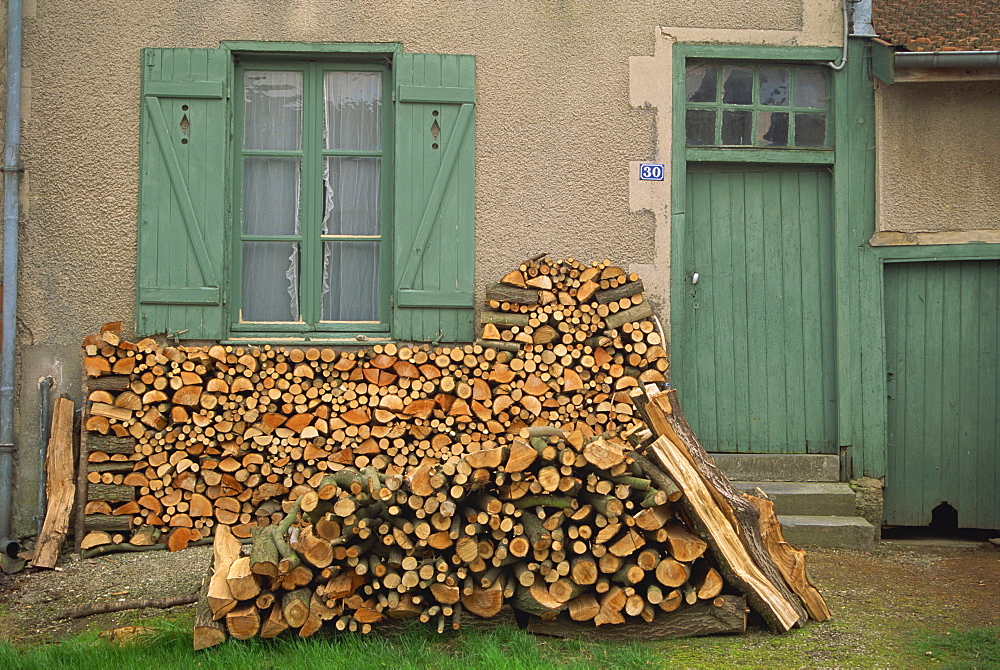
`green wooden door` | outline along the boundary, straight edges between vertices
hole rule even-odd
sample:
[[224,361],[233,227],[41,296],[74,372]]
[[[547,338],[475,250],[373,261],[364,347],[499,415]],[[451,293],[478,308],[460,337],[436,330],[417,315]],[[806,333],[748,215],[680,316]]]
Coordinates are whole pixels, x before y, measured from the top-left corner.
[[836,425],[833,296],[833,233],[830,170],[820,167],[762,165],[742,166],[702,166],[689,164],[683,257],[685,278],[681,338],[673,347],[673,381],[683,399],[685,412],[706,450],[718,452],[783,453],[836,453]]
[[1000,459],[1000,384],[998,346],[1000,331],[1000,260],[896,263],[885,265],[886,350],[888,381],[888,433],[885,502],[885,522],[894,525],[929,525],[932,510],[944,501],[957,510],[959,528],[1000,528]]

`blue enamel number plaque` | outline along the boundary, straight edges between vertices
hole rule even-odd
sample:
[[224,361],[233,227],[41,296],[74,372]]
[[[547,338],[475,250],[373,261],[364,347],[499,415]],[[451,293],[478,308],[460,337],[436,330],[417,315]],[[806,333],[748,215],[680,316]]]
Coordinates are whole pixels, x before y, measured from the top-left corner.
[[664,180],[664,164],[642,163],[639,167],[639,180],[651,180],[660,181]]

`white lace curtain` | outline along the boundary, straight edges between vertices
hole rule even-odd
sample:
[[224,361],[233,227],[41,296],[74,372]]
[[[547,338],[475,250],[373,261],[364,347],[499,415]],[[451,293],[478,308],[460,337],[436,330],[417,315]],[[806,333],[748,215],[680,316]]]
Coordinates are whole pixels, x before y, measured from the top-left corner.
[[[243,241],[242,317],[246,321],[300,321],[300,281],[320,281],[320,319],[328,321],[379,321],[380,202],[381,156],[325,156],[322,168],[324,206],[320,232],[324,235],[368,238],[347,240],[329,239],[321,241],[322,276],[300,279],[300,242],[296,240]],[[244,150],[296,151],[301,147],[303,87],[301,72],[246,71],[244,82]],[[302,166],[298,157],[246,156],[243,162],[243,235],[297,237],[302,233],[299,220]],[[381,152],[381,75],[376,72],[334,72],[324,75],[323,125],[324,149],[336,152]],[[305,252],[320,241],[305,239]]]

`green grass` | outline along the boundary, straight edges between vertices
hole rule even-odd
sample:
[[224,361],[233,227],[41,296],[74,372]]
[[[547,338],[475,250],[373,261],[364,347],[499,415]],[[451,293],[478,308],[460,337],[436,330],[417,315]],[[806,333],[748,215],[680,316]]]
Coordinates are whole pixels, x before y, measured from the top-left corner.
[[390,668],[397,670],[432,668],[466,670],[477,668],[533,669],[568,668],[634,668],[663,666],[663,651],[652,645],[635,643],[623,644],[597,643],[539,638],[506,625],[487,632],[465,631],[443,635],[414,626],[397,636],[338,634],[327,637],[319,634],[305,641],[290,636],[272,640],[228,641],[212,649],[194,653],[189,627],[167,622],[160,624],[157,633],[143,641],[123,646],[111,644],[97,637],[96,632],[82,634],[59,644],[41,645],[19,649],[8,643],[0,643],[0,668],[51,670],[89,668],[164,670],[171,668],[196,668],[230,670],[235,668],[288,669],[339,669]]
[[622,643],[556,639],[532,635],[505,624],[488,630],[469,628],[441,635],[421,625],[411,625],[397,635],[318,634],[306,640],[287,635],[275,640],[230,640],[212,649],[193,652],[189,617],[166,617],[142,623],[155,629],[154,635],[123,647],[99,638],[96,631],[81,634],[57,644],[38,644],[22,647],[0,641],[0,669],[76,670],[80,668],[158,670],[189,668],[231,670],[235,668],[288,669],[344,669],[389,668],[396,670],[433,668],[445,670],[506,669],[694,668],[902,667],[935,667],[969,669],[1000,668],[1000,628],[978,629],[924,637],[917,631],[898,645],[886,645],[842,635],[851,627],[841,629],[836,622],[808,626],[780,636],[755,629],[741,635],[726,635],[655,642]]
[[961,631],[952,631],[943,635],[932,636],[918,643],[917,647],[924,655],[941,663],[943,668],[973,669],[1000,668],[1000,627],[990,628],[972,629]]

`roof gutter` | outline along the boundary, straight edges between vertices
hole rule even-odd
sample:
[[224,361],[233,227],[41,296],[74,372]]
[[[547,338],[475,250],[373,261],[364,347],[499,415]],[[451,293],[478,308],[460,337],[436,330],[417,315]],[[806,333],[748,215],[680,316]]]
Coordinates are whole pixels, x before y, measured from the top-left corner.
[[927,52],[897,52],[894,55],[895,68],[954,68],[987,67],[1000,67],[1000,51],[949,51]]

